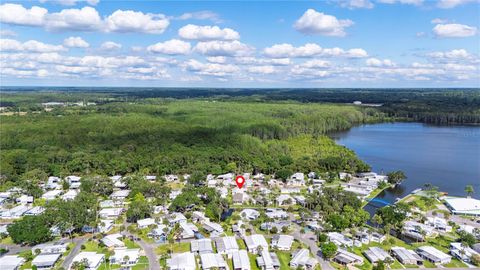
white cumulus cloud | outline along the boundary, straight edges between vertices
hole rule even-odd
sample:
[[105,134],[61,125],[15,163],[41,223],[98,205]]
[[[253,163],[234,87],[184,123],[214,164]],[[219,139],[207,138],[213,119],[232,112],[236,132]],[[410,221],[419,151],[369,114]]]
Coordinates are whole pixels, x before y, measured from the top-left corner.
[[328,36],[333,36],[342,37],[346,35],[345,28],[349,27],[353,25],[353,21],[347,19],[345,20],[339,20],[334,16],[315,11],[314,9],[309,9],[294,23],[294,28],[299,31],[306,34],[318,34]]
[[0,51],[25,51],[41,53],[44,52],[58,52],[67,50],[61,45],[54,45],[48,44],[34,40],[30,40],[23,43],[16,40],[10,39],[0,39]]
[[450,38],[455,38],[468,37],[473,36],[477,34],[477,27],[460,24],[438,24],[433,28],[433,32],[437,37]]
[[101,49],[106,50],[117,50],[121,48],[122,46],[121,44],[111,41],[107,41],[101,44]]
[[10,24],[17,25],[34,26],[38,26],[43,25],[45,19],[45,15],[49,12],[47,9],[35,6],[29,9],[24,8],[23,5],[6,3],[7,4],[0,5],[0,22]]
[[89,43],[88,43],[80,37],[69,37],[64,40],[64,46],[71,48],[87,48],[90,46]]
[[375,58],[370,58],[366,60],[366,64],[367,66],[376,67],[392,67],[396,64],[389,59],[385,59],[383,60]]
[[189,53],[191,49],[191,47],[190,43],[180,40],[176,39],[172,39],[164,42],[160,42],[153,45],[147,47],[148,52],[157,53],[172,55],[184,55]]
[[164,15],[160,14],[144,14],[143,12],[139,12],[130,10],[122,11],[124,10],[117,10],[106,18],[106,22],[108,31],[125,33],[126,32],[136,32],[154,34],[162,34],[169,25],[169,21]]
[[270,47],[264,48],[264,53],[267,57],[276,58],[301,57],[311,57],[316,56],[337,57],[360,58],[368,57],[368,53],[363,49],[357,48],[346,50],[337,47],[333,48],[323,48],[317,44],[313,43],[308,43],[302,46],[296,47],[292,45],[287,43],[281,44],[276,44]]
[[238,56],[247,55],[253,52],[254,48],[247,45],[236,40],[234,41],[214,41],[200,42],[195,46],[194,50],[199,53],[204,55],[213,56]]
[[194,40],[235,40],[240,38],[239,33],[232,29],[228,28],[224,28],[222,29],[217,26],[201,26],[190,24],[178,29],[179,36],[185,39]]

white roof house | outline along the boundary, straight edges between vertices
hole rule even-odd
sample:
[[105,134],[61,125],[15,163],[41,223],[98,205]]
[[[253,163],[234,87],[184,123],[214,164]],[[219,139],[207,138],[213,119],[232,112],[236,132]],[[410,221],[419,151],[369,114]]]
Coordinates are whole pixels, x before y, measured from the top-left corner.
[[66,252],[68,244],[66,243],[52,243],[54,244],[47,243],[43,243],[45,244],[40,244],[33,247],[32,248],[32,252],[34,255],[36,250],[40,250],[40,253],[43,254],[61,254],[65,252]]
[[72,189],[77,189],[79,188],[81,184],[80,179],[81,181],[81,177],[76,176],[72,175],[70,176],[68,176],[64,179],[69,183],[69,187]]
[[224,232],[223,228],[220,224],[208,221],[204,221],[203,226],[203,228],[207,231],[213,236],[218,236]]
[[273,235],[271,243],[272,247],[275,247],[280,250],[290,250],[293,242],[294,240],[293,236],[287,235]]
[[266,215],[270,218],[277,219],[288,218],[288,213],[286,211],[278,209],[274,209],[270,208],[266,210]]
[[230,255],[239,250],[239,247],[235,237],[233,236],[225,236],[227,237],[215,238],[214,239],[217,250],[218,253],[223,254],[228,254]]
[[36,266],[39,269],[48,269],[53,268],[55,264],[59,259],[61,256],[61,254],[57,254],[41,254],[37,256],[32,260],[31,264]]
[[370,262],[375,263],[379,261],[386,261],[384,260],[391,257],[386,251],[379,247],[369,247],[368,249],[364,251],[364,254],[365,256]]
[[50,190],[52,191],[48,191],[42,195],[42,198],[48,201],[49,200],[53,200],[59,196],[62,192],[61,190]]
[[354,245],[354,241],[346,236],[337,232],[329,232],[328,235],[330,241],[334,243],[338,246],[342,246],[351,247]]
[[187,221],[187,219],[182,213],[174,212],[175,213],[171,213],[167,218],[171,226],[177,223],[183,223]]
[[245,219],[252,220],[253,220],[257,219],[260,215],[260,214],[257,210],[251,209],[244,209],[240,212],[240,216]]
[[221,254],[207,253],[203,253],[205,254],[200,254],[202,269],[206,270],[211,269],[218,269],[222,270],[224,269],[228,269],[227,263],[226,262]]
[[249,270],[251,269],[250,264],[250,262],[247,251],[245,250],[240,250],[232,253],[233,264],[233,268],[235,268],[231,270]]
[[195,270],[196,268],[196,263],[195,258],[193,253],[189,252],[184,252],[186,253],[176,253],[172,254],[171,258],[166,260],[168,270]]
[[113,226],[113,221],[111,220],[105,219],[101,219],[99,224],[98,227],[99,232],[104,233],[105,233],[111,230]]
[[1,211],[1,217],[7,219],[14,219],[19,218],[30,209],[30,207],[23,205],[18,205],[18,206],[8,209]]
[[85,270],[95,270],[99,268],[99,266],[103,263],[105,255],[94,252],[82,252],[77,255],[73,258],[72,264],[76,262],[81,262],[86,261],[87,263]]
[[295,204],[295,202],[296,202],[294,198],[287,194],[280,194],[276,199],[278,205],[283,206]]
[[26,204],[33,203],[34,200],[33,196],[29,196],[24,194],[24,195],[21,196],[16,199],[16,202],[22,204]]
[[455,257],[459,259],[468,263],[472,262],[471,261],[471,257],[479,254],[478,252],[467,246],[463,246],[462,243],[458,242],[453,242],[455,243],[450,243],[450,253]]
[[25,212],[24,215],[29,216],[34,216],[42,214],[45,210],[45,208],[41,206],[36,206],[32,208]]
[[267,250],[268,252],[268,244],[266,241],[264,236],[259,234],[252,234],[254,235],[245,236],[245,238],[244,238],[248,251],[252,253],[258,253],[258,247],[262,246],[262,250]]
[[348,265],[363,264],[363,259],[362,257],[355,254],[347,251],[343,249],[338,249],[337,253],[333,259],[333,261],[343,265]]
[[123,208],[104,208],[99,211],[99,214],[100,218],[105,219],[114,219],[120,216],[124,210]]
[[452,230],[452,227],[448,225],[448,223],[446,219],[438,217],[427,217],[427,221],[425,223],[435,228],[436,230],[444,232],[448,232]]
[[137,221],[138,228],[142,229],[143,228],[147,228],[147,227],[156,223],[155,220],[156,219],[150,218],[147,218],[138,220]]
[[292,258],[290,262],[290,266],[293,268],[296,268],[300,266],[306,269],[310,269],[315,267],[315,265],[319,262],[314,258],[310,257],[309,250],[307,249],[300,249],[298,250],[292,254]]
[[280,264],[277,255],[273,252],[268,252],[268,250],[262,250],[261,254],[257,258],[256,260],[259,267],[264,270],[272,270],[276,269],[280,267]]
[[463,198],[449,197],[445,199],[446,206],[451,210],[453,214],[465,215],[469,215],[480,216],[480,200],[475,199],[471,198]]
[[187,239],[192,238],[195,236],[195,232],[198,232],[198,228],[192,223],[181,222],[180,224],[179,222],[181,229],[182,227],[182,231],[181,235],[182,239]]
[[392,254],[400,263],[405,264],[415,265],[419,265],[423,264],[423,259],[417,254],[413,251],[407,249],[403,247],[392,247],[391,250]]
[[131,190],[116,190],[118,191],[114,191],[109,197],[115,200],[123,200],[129,195],[130,191]]
[[416,252],[419,256],[435,264],[442,264],[449,263],[451,260],[451,256],[431,246],[422,246],[417,249]]
[[0,257],[0,265],[2,270],[15,270],[19,269],[21,265],[25,262],[25,259],[16,255],[5,255],[7,256]]
[[118,234],[111,234],[106,236],[100,240],[104,245],[110,248],[111,247],[124,247],[125,245],[125,243],[124,242],[120,240],[123,236],[121,234],[117,233]]
[[209,253],[213,253],[212,242],[212,240],[208,238],[203,238],[205,239],[200,239],[192,241],[191,244],[191,251],[195,253],[202,254]]
[[60,197],[64,200],[71,200],[76,199],[74,198],[78,195],[78,191],[71,189],[69,190],[64,194]]
[[119,248],[115,248],[114,250],[114,254],[109,258],[110,262],[110,264],[119,264],[124,267],[127,266],[132,266],[137,264],[139,257],[140,249],[136,248],[137,249],[127,249],[126,247],[123,247]]

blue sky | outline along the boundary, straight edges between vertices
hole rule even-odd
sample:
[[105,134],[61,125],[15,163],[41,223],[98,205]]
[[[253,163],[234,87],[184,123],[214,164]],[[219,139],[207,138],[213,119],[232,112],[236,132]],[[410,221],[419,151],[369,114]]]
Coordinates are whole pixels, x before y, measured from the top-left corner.
[[119,86],[191,86],[214,87],[479,87],[479,53],[480,3],[476,0],[442,0],[438,1],[404,0],[285,1],[159,1],[43,0],[39,1],[3,1],[0,7],[0,76],[2,85]]

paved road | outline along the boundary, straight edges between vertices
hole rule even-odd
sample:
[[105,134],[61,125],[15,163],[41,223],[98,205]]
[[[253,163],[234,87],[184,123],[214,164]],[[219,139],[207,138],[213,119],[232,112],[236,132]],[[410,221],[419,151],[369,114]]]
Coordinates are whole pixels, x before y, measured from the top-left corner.
[[334,270],[334,269],[330,264],[330,263],[323,258],[320,250],[316,242],[316,238],[314,234],[311,232],[307,232],[304,234],[300,234],[301,227],[294,223],[292,223],[294,230],[292,234],[293,237],[297,240],[308,245],[312,253],[315,254],[321,266],[322,270]]
[[[155,252],[156,246],[155,244],[151,244],[146,242],[134,235],[129,232],[125,229],[125,231],[121,233],[128,237],[132,237],[135,239],[139,238],[138,239],[140,240],[135,240],[136,244],[137,242],[143,250],[145,254],[145,255],[148,259],[149,263],[149,269],[152,270],[158,270],[160,269],[160,265],[159,260]],[[125,222],[124,223],[124,228],[127,228],[129,224]]]
[[68,269],[72,262],[74,257],[81,251],[81,246],[86,242],[88,238],[87,236],[82,236],[84,237],[77,237],[73,239],[73,242],[75,245],[71,251],[67,256],[64,261],[63,260],[62,266],[64,269]]

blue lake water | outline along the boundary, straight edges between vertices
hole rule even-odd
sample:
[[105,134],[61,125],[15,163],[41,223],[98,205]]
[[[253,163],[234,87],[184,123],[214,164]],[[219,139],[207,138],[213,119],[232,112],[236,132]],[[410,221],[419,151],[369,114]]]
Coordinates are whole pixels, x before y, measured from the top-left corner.
[[464,190],[466,185],[473,185],[475,192],[473,197],[480,198],[480,127],[466,126],[434,126],[417,123],[383,123],[355,127],[345,132],[333,134],[332,136],[338,143],[355,151],[360,158],[372,166],[373,171],[386,173],[395,170],[401,170],[405,172],[408,178],[401,184],[394,188],[389,189],[381,193],[377,198],[390,202],[394,202],[396,198],[403,197],[415,189],[423,187],[425,183],[430,183],[450,195],[465,196]]

